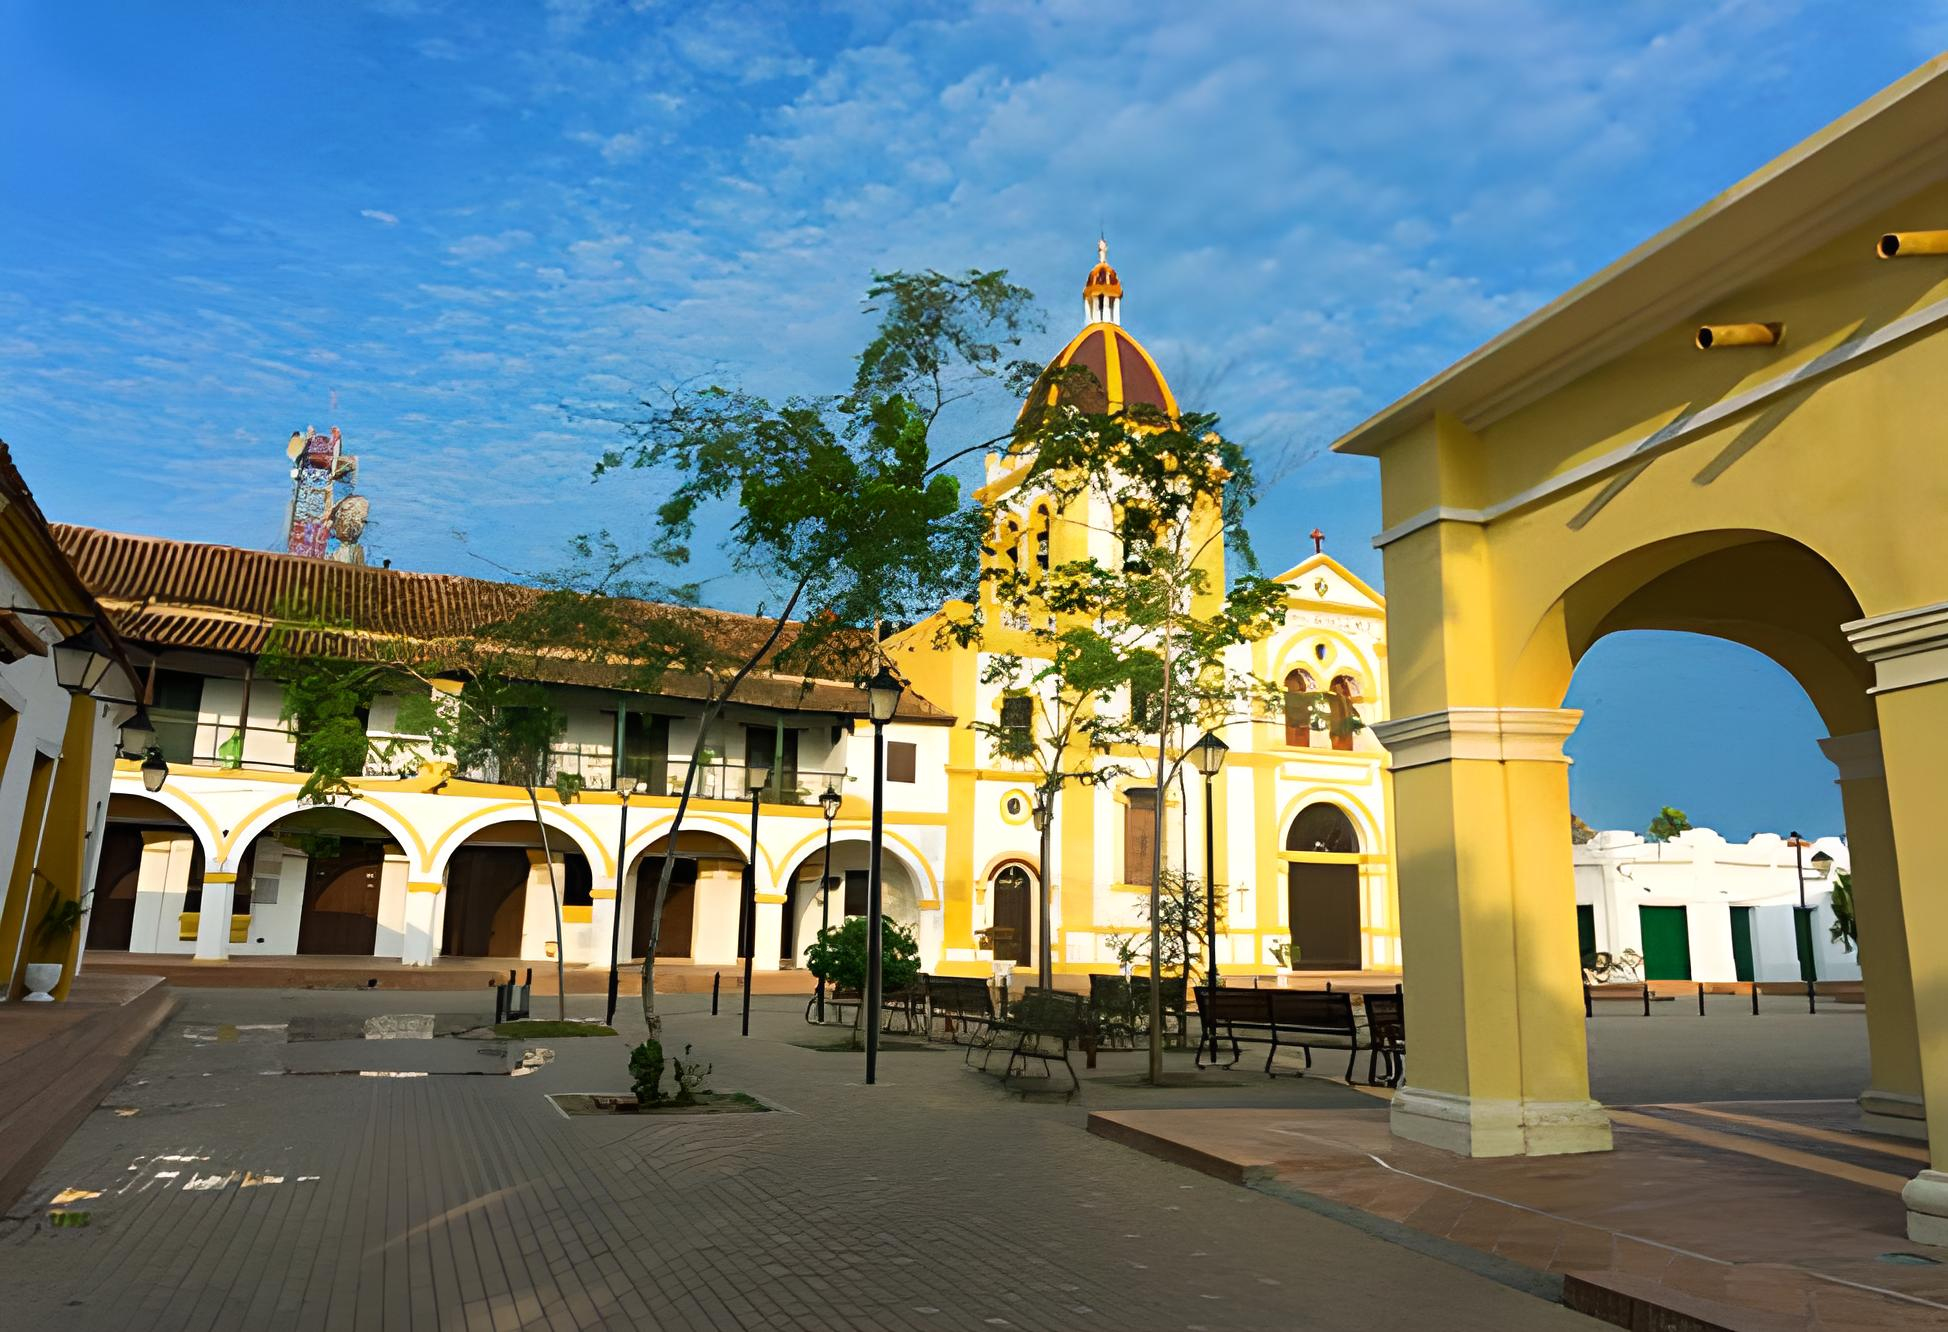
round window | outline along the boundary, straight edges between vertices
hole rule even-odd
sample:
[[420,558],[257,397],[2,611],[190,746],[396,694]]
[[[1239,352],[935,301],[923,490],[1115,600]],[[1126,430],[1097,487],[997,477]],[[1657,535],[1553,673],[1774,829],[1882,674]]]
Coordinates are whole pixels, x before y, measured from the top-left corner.
[[1011,795],[1007,800],[1005,806],[1007,814],[1011,817],[1018,818],[1023,814],[1024,806],[1021,797],[1017,795]]

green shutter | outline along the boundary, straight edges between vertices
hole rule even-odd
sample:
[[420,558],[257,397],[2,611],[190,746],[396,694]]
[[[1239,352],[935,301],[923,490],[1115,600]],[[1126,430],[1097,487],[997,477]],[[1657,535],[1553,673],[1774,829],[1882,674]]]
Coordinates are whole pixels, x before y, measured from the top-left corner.
[[1641,906],[1639,910],[1643,949],[1645,978],[1651,980],[1673,979],[1688,980],[1691,976],[1686,908],[1680,907],[1661,907]]

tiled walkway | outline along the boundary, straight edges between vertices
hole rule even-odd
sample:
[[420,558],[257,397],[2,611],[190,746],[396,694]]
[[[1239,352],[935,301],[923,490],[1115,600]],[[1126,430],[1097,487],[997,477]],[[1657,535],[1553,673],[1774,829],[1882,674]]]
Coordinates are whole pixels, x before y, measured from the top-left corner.
[[[1022,1101],[942,1049],[885,1055],[880,1087],[861,1087],[859,1056],[805,1049],[823,1038],[801,1022],[802,1001],[760,997],[751,1040],[739,1041],[732,1011],[712,1020],[697,997],[669,998],[671,1045],[692,1041],[716,1065],[713,1086],[751,1091],[785,1108],[772,1114],[647,1121],[560,1118],[543,1093],[621,1088],[623,1042],[557,1040],[555,1061],[529,1077],[492,1076],[507,1064],[464,1040],[288,1043],[293,1030],[332,1031],[321,1013],[454,1012],[482,996],[194,991],[140,1066],[70,1141],[0,1231],[0,1326],[73,1329],[172,1328],[1267,1328],[1438,1327],[1506,1332],[1596,1325],[1553,1304],[1270,1198],[1166,1165],[1083,1132],[1088,1105],[1360,1105],[1359,1096],[1325,1085],[1238,1079],[1183,1093],[1123,1087],[1143,1057],[1107,1054],[1080,1103]],[[426,1078],[328,1076],[324,1070],[397,1072],[418,1066]],[[50,1212],[87,1213],[87,1226],[54,1226]]]
[[1899,1189],[1926,1160],[1919,1144],[1856,1133],[1848,1103],[1815,1101],[1642,1106],[1614,1111],[1616,1150],[1603,1155],[1470,1161],[1390,1137],[1382,1104],[1369,1109],[1117,1111],[1092,1116],[1093,1131],[1275,1195],[1348,1206],[1370,1217],[1541,1271],[1584,1274],[1602,1286],[1730,1328],[1940,1328],[1948,1325],[1948,1263],[1905,1240]]

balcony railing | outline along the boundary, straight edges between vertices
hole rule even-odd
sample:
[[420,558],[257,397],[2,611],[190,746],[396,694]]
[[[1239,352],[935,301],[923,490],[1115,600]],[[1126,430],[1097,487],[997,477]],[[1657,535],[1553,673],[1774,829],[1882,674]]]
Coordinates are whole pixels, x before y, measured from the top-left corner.
[[[561,773],[579,778],[586,789],[607,790],[613,787],[614,759],[609,751],[583,752],[571,749],[552,750],[537,777],[537,786],[553,786]],[[763,787],[762,804],[815,805],[826,786],[843,787],[845,772],[796,768],[771,773]],[[642,785],[644,795],[680,796],[690,760],[652,756],[626,756],[623,761],[623,773]],[[746,764],[718,759],[699,764],[692,794],[697,799],[748,800],[748,771]],[[490,761],[477,764],[459,774],[469,780],[521,784],[524,775]]]

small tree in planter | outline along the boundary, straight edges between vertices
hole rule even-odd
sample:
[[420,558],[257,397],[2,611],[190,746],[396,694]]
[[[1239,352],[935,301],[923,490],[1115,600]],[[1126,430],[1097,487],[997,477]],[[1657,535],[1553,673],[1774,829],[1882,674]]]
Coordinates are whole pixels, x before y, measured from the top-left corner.
[[[807,952],[806,968],[829,989],[845,989],[864,994],[868,958],[869,926],[866,917],[851,917],[840,925],[823,928]],[[894,921],[882,918],[881,968],[883,991],[890,993],[911,985],[919,974],[918,948],[912,934]],[[856,1011],[852,1034],[853,1048],[860,1048],[864,1005],[863,1000]]]

